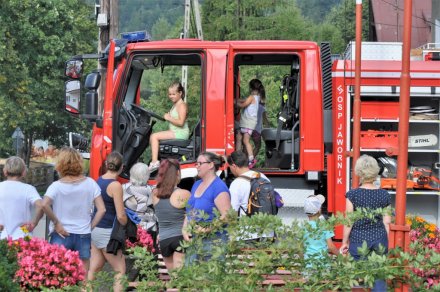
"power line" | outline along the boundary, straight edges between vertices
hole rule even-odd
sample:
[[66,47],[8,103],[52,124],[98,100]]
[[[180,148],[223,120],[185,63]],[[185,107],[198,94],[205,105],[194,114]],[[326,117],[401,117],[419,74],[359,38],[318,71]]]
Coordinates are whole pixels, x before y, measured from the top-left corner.
[[[400,26],[404,26],[402,25],[394,24],[382,23],[378,22],[374,22],[375,25],[380,24],[378,25],[390,26],[395,27]],[[412,26],[412,28],[420,29],[424,29],[427,27],[425,26]]]
[[[418,15],[410,14],[415,18],[420,19],[434,26],[440,27],[440,26],[433,22],[422,17],[416,16]],[[394,9],[399,10],[403,12],[404,10],[404,9],[399,7],[398,5],[391,3],[386,0],[379,0],[393,7]]]
[[[194,32],[196,37],[197,37],[197,31],[195,22],[194,9],[193,5],[191,5],[190,18],[190,23],[192,31]],[[189,33],[188,34],[189,36]]]

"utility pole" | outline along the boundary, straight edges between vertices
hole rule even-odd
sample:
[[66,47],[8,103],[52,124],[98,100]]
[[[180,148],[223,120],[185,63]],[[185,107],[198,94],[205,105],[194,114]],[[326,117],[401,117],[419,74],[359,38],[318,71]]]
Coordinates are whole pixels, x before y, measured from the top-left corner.
[[[116,38],[118,34],[119,18],[119,6],[118,4],[119,0],[97,0],[95,5],[96,9],[95,11],[97,18],[97,24],[99,28],[98,43],[98,52],[104,52],[104,51],[110,40]],[[98,114],[101,115],[103,110],[103,103],[105,91],[106,75],[101,73],[106,70],[98,61],[98,69],[101,74],[101,84],[98,91]]]
[[195,19],[196,25],[197,38],[201,40],[203,40],[203,33],[201,23],[201,18],[200,13],[199,4],[198,0],[192,0],[193,2],[193,6]]
[[[185,5],[184,24],[183,33],[181,34],[181,38],[184,39],[189,37],[189,30],[191,18],[191,12],[193,12],[195,18],[197,39],[203,40],[203,34],[202,30],[200,13],[198,0],[185,0]],[[182,77],[181,82],[184,89],[187,93],[187,80],[188,66],[182,66]],[[185,102],[186,100],[186,95],[185,93]]]
[[355,39],[355,95],[353,101],[353,117],[352,160],[352,188],[357,188],[359,184],[359,177],[355,173],[355,167],[357,159],[360,157],[360,125],[361,113],[360,115],[361,107],[360,91],[361,87],[361,61],[362,56],[361,52],[362,46],[362,0],[356,0],[356,21],[355,32],[356,30]]

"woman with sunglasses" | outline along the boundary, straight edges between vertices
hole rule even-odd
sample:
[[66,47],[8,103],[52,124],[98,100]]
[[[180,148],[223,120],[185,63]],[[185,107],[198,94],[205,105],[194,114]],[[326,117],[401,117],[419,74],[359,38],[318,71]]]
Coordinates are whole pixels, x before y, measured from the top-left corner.
[[[231,203],[229,190],[224,182],[215,174],[224,163],[223,158],[211,152],[203,152],[198,156],[196,165],[198,176],[200,180],[196,181],[191,190],[191,196],[188,201],[187,210],[187,215],[185,219],[183,230],[183,236],[186,241],[191,241],[191,236],[187,229],[187,225],[193,220],[196,224],[197,228],[195,233],[203,236],[204,251],[209,255],[209,249],[213,242],[210,236],[211,230],[206,225],[214,219],[216,210],[218,211],[221,220],[225,218],[227,213],[231,208]],[[224,233],[216,233],[214,237],[225,242],[226,238]],[[188,261],[192,262],[193,258]]]
[[157,180],[157,186],[153,191],[153,203],[158,220],[159,226],[159,242],[161,253],[168,271],[181,267],[184,260],[184,254],[180,244],[183,240],[182,229],[185,216],[185,206],[190,196],[190,192],[186,190],[176,187],[180,181],[180,167],[179,162],[175,159],[164,159],[160,163]]

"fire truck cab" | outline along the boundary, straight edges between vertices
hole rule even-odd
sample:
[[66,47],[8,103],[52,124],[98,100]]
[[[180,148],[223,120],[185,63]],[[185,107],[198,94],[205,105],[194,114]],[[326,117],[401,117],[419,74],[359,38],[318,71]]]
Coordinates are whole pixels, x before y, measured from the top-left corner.
[[[163,121],[163,112],[156,112],[159,104],[168,103],[167,88],[174,80],[180,80],[183,68],[187,65],[188,79],[186,97],[189,111],[188,120],[191,134],[188,140],[167,140],[160,143],[160,158],[174,157],[180,160],[182,171],[182,186],[189,189],[195,180],[197,173],[195,163],[198,155],[205,150],[226,156],[235,150],[237,125],[240,113],[234,106],[237,100],[249,96],[248,82],[255,77],[263,80],[266,91],[266,108],[270,124],[261,131],[263,145],[256,169],[267,175],[286,203],[279,213],[287,223],[294,218],[306,217],[302,211],[304,199],[311,194],[319,193],[328,197],[323,210],[332,213],[345,210],[345,193],[350,187],[352,116],[352,106],[354,75],[354,60],[342,60],[332,63],[329,45],[318,46],[315,42],[301,41],[234,41],[216,42],[184,39],[159,41],[140,40],[127,33],[126,39],[112,40],[105,52],[93,56],[87,55],[75,56],[66,63],[66,111],[93,122],[90,152],[90,176],[96,178],[103,172],[102,166],[108,153],[118,151],[123,155],[125,168],[121,176],[127,178],[130,167],[140,159],[148,164],[150,134],[168,126]],[[361,151],[376,157],[386,156],[390,143],[397,141],[399,79],[401,62],[397,60],[366,60],[362,62],[361,114],[362,130]],[[412,122],[410,129],[428,135],[439,135],[439,67],[432,61],[412,62],[412,106],[435,111],[438,118]],[[411,149],[414,164],[428,164],[438,168],[439,160],[439,142]],[[105,70],[93,72],[82,78],[83,63],[86,58],[97,58]],[[439,220],[440,198],[438,189],[425,190],[432,200],[428,204],[438,209],[432,211],[435,222]],[[227,181],[232,177],[226,167],[217,174]],[[102,105],[98,105],[98,88],[105,86]],[[106,76],[106,82],[100,82],[101,76]],[[390,110],[382,111],[388,105]]]
[[[151,134],[161,122],[164,113],[155,112],[155,102],[168,103],[165,86],[181,76],[182,66],[188,66],[187,102],[189,110],[188,119],[192,133],[188,140],[168,140],[160,142],[160,158],[175,157],[181,160],[183,180],[193,181],[196,175],[195,162],[199,152],[209,151],[228,156],[235,148],[235,134],[239,112],[234,106],[236,100],[249,95],[248,82],[253,78],[266,77],[271,83],[265,84],[267,97],[266,107],[277,114],[269,117],[271,126],[263,129],[261,133],[264,155],[257,168],[268,176],[285,199],[287,206],[298,204],[310,193],[319,192],[326,194],[324,160],[324,116],[320,49],[316,43],[304,41],[242,41],[216,42],[192,40],[140,41],[126,40],[115,40],[98,59],[106,69],[105,73],[92,72],[81,82],[83,60],[88,56],[76,56],[66,63],[66,75],[70,77],[66,85],[66,110],[94,122],[90,153],[90,175],[96,179],[101,173],[103,162],[107,154],[114,150],[119,151],[124,157],[125,170],[122,175],[126,177],[131,166],[149,152],[149,139]],[[97,89],[106,85],[102,114],[98,114]],[[150,92],[161,90],[162,101],[149,99]],[[304,191],[297,199],[291,193],[293,189]],[[101,73],[108,78],[105,84],[100,84]],[[220,175],[226,178],[229,174],[226,169]],[[82,98],[79,93],[85,89],[86,93]]]

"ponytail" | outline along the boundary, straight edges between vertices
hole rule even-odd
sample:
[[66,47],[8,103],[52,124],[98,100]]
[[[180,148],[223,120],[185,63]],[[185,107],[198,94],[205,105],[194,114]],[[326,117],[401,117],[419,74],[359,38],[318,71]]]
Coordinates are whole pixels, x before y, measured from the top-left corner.
[[266,96],[264,84],[263,86],[262,82],[258,79],[253,79],[249,82],[249,86],[251,90],[252,91],[256,91],[259,93],[260,97],[260,103],[265,103]]

